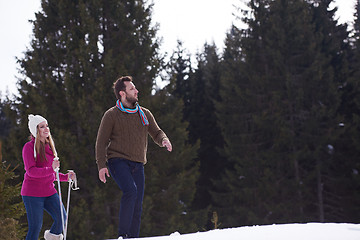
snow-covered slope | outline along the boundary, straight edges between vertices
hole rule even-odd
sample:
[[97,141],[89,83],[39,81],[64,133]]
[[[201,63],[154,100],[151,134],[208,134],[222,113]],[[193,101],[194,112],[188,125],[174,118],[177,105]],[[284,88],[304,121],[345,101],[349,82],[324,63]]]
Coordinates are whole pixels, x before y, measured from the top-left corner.
[[224,229],[210,230],[212,231],[185,234],[181,234],[177,232],[173,233],[168,236],[149,237],[143,238],[137,238],[143,240],[360,240],[360,224],[334,223],[308,223],[306,224],[283,224],[275,225],[253,226]]

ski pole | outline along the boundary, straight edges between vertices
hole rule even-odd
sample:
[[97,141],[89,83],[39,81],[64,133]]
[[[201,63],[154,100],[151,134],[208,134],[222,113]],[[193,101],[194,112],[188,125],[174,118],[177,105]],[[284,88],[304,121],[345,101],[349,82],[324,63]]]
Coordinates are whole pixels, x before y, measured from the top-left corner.
[[[59,200],[60,206],[60,210],[62,222],[63,232],[64,230],[64,222],[63,209],[61,190],[60,181],[59,172],[59,168],[55,168],[56,176],[58,184]],[[54,160],[58,160],[57,156],[56,158],[55,156]]]
[[[66,240],[68,226],[69,210],[70,202],[70,198],[71,190],[78,190],[77,183],[76,174],[75,176],[75,180],[73,180],[69,178],[68,194],[67,201],[66,219],[65,225],[64,236],[64,240]],[[71,170],[68,170],[69,173],[73,173],[75,171]],[[75,186],[74,188],[72,187],[75,182]]]
[[64,232],[64,240],[66,240],[67,230],[68,225],[69,211],[69,206],[70,198],[71,188],[72,180],[70,179],[69,178],[68,194],[67,202],[66,217]]
[[[60,211],[62,223],[62,229],[64,233],[64,227],[65,229],[64,222],[64,215],[62,199],[61,190],[60,180],[59,173],[59,167],[57,167],[56,169],[55,167],[56,176],[58,184],[59,201],[60,207]],[[54,161],[57,160],[59,160],[55,146],[55,145],[51,137],[50,138],[50,143],[53,147],[54,155]]]

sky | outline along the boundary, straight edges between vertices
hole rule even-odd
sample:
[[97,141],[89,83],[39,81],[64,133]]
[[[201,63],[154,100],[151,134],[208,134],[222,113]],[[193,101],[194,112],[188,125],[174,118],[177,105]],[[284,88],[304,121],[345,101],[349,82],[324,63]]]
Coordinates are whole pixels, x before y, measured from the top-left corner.
[[217,240],[221,239],[230,240],[360,240],[360,224],[334,223],[307,223],[303,224],[287,224],[255,226],[247,226],[235,228],[222,229],[218,229],[205,232],[192,233],[188,234],[180,234],[179,232],[175,232],[167,236],[163,236],[139,238],[136,238],[140,240]]
[[[161,47],[161,51],[171,54],[176,47],[178,39],[183,42],[183,47],[193,54],[201,52],[202,48],[205,43],[215,43],[218,48],[222,50],[224,43],[225,35],[232,23],[238,23],[233,15],[236,11],[234,5],[238,6],[246,0],[154,0],[152,21],[159,23],[158,37],[162,37],[163,41]],[[40,0],[0,0],[0,31],[2,34],[0,38],[0,92],[2,96],[10,94],[17,94],[16,81],[19,76],[18,71],[19,66],[16,62],[16,58],[23,58],[23,54],[30,45],[32,30],[32,25],[28,22],[35,19],[35,13],[40,10]],[[356,0],[335,0],[334,5],[338,7],[337,17],[340,23],[352,23]]]

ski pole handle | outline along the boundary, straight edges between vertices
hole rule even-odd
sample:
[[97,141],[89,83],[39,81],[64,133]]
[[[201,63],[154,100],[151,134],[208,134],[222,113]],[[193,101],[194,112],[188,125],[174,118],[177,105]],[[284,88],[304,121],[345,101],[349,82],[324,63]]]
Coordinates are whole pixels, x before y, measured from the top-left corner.
[[71,173],[73,173],[75,177],[74,180],[69,177],[69,180],[68,181],[72,183],[71,186],[72,190],[78,190],[79,188],[77,185],[77,178],[75,172],[72,170],[68,170],[69,175]]
[[[59,172],[59,170],[60,166],[57,166],[54,170],[55,172]],[[60,159],[57,157],[56,157],[52,160],[57,161]],[[54,162],[53,163],[54,165]],[[54,167],[54,166],[53,165],[53,167]]]

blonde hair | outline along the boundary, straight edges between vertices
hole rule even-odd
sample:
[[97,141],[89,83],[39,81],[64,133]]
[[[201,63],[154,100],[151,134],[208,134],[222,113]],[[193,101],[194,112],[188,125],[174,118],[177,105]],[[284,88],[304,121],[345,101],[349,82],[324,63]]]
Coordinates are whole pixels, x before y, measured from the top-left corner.
[[[45,153],[45,148],[44,143],[41,142],[39,138],[40,137],[36,137],[35,140],[35,148],[37,155],[40,155],[40,158],[47,161]],[[48,137],[45,139],[45,143],[49,143],[51,149],[53,153],[55,158],[59,157],[57,155],[57,153],[55,148],[55,144],[51,135],[51,132]],[[39,129],[37,125],[37,136],[39,133]],[[35,160],[36,162],[36,157]]]

